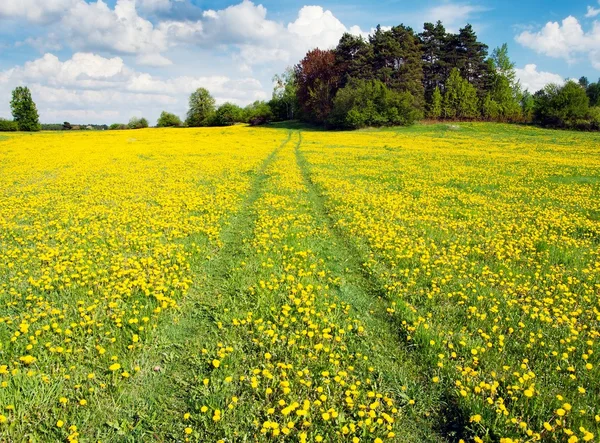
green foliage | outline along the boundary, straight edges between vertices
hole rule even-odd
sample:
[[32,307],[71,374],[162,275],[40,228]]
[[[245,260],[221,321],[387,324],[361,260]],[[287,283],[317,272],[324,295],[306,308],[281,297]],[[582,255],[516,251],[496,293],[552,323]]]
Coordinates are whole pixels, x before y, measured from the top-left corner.
[[0,132],[11,132],[18,131],[19,127],[18,128],[18,123],[14,121],[7,120],[0,118]]
[[28,87],[23,87],[19,86],[12,92],[11,109],[14,120],[18,125],[20,131],[39,131],[41,128],[37,108],[32,98],[31,93]]
[[263,101],[256,101],[250,105],[245,108],[246,118],[247,122],[253,126],[265,124],[273,120],[273,113],[269,104]]
[[433,91],[431,99],[428,105],[428,112],[427,117],[434,119],[439,119],[442,115],[442,110],[443,98],[441,93],[439,87],[435,87]]
[[230,126],[236,123],[244,121],[244,111],[238,106],[234,104],[230,103],[225,103],[220,106],[213,115],[210,122],[210,126]]
[[590,83],[586,90],[586,93],[589,99],[589,102],[590,106],[600,106],[600,80],[596,83]]
[[451,72],[450,76],[446,84],[446,90],[444,94],[442,110],[442,117],[450,119],[474,119],[479,117],[477,92],[474,86],[465,79],[461,77],[459,70],[455,67]]
[[299,107],[297,96],[297,84],[295,71],[291,68],[287,68],[283,74],[274,76],[273,80],[274,84],[274,88],[272,98],[269,104],[273,113],[273,119],[276,121],[281,121],[294,119],[297,116]]
[[188,126],[193,127],[207,126],[209,124],[215,109],[215,99],[210,94],[208,90],[204,88],[199,88],[189,96],[189,108],[186,121]]
[[111,130],[123,130],[128,129],[128,125],[120,123],[114,123],[110,125],[108,129]]
[[412,29],[402,24],[384,32],[379,25],[373,34],[368,38],[373,50],[373,61],[372,68],[375,78],[379,79],[390,89],[405,92],[410,92],[414,98],[414,103],[417,109],[424,110],[424,97],[422,55],[418,38],[414,33]]
[[425,96],[430,102],[436,88],[442,88],[447,77],[447,68],[448,64],[444,57],[447,43],[447,33],[440,20],[435,25],[431,23],[425,23],[423,32],[419,36],[421,45],[424,82]]
[[539,91],[535,94],[535,102],[534,111],[535,121],[542,125],[547,126],[565,128],[573,128],[584,125],[584,122],[589,119],[589,99],[585,91],[579,84],[569,80],[565,85],[561,86],[554,84],[547,85],[543,90]]
[[498,120],[501,114],[501,106],[492,98],[491,94],[488,93],[483,101],[482,108],[482,114],[485,119],[492,121]]
[[527,122],[531,122],[533,120],[534,116],[535,100],[532,94],[526,91],[522,95],[520,104],[522,111],[522,117],[523,121]]
[[144,118],[132,117],[127,125],[128,129],[139,129],[148,128],[149,124],[147,120],[147,119]]
[[401,92],[390,90],[381,81],[375,80],[369,81],[353,79],[346,86],[338,91],[334,101],[334,108],[328,121],[332,126],[353,129],[369,126],[404,125],[412,124],[415,120],[421,116],[414,106],[414,99],[409,92]]
[[157,127],[178,127],[183,126],[182,120],[175,114],[163,111],[160,116],[157,122]]

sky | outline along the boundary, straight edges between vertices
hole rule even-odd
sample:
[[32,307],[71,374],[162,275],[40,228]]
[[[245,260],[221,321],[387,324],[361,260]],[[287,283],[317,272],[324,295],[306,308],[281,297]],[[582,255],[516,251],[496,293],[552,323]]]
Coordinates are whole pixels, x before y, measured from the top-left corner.
[[586,75],[592,82],[600,78],[600,0],[483,0],[475,1],[428,0],[417,2],[406,0],[348,0],[307,2],[303,1],[197,0],[0,0],[0,118],[10,118],[10,93],[18,85],[29,86],[43,122],[102,123],[126,122],[132,117],[147,117],[153,124],[163,109],[185,117],[189,93],[200,87],[206,87],[220,103],[231,102],[243,105],[271,97],[273,75],[298,62],[307,51],[316,47],[326,49],[334,47],[344,32],[367,36],[377,26],[408,25],[420,33],[424,22],[442,21],[447,29],[455,32],[468,23],[472,24],[480,40],[492,49],[506,42],[522,86],[534,92],[549,83],[559,83]]

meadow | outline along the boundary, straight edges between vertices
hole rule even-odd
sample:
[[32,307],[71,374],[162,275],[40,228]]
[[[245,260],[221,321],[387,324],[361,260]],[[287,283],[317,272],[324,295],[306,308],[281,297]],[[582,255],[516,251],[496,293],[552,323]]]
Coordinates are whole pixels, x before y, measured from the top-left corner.
[[184,129],[147,129],[134,131],[10,134],[0,138],[0,441],[119,442],[123,441],[274,442],[580,442],[600,439],[600,136],[592,134],[485,123],[460,123],[330,133],[300,126]]

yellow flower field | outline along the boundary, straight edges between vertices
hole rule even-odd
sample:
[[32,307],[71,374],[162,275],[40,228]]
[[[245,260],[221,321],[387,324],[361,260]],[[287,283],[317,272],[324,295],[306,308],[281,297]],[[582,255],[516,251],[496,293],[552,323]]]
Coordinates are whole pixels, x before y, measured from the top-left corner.
[[458,129],[444,125],[418,126],[396,130],[342,132],[237,126],[227,128],[12,134],[0,141],[0,441],[146,441],[441,442],[445,441],[526,442],[598,441],[600,434],[600,301],[600,139],[595,135],[486,124],[464,124]]

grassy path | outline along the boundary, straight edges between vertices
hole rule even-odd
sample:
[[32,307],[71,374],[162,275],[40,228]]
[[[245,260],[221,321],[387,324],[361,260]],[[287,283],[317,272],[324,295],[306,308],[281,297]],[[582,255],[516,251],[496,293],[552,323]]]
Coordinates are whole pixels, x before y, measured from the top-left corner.
[[334,441],[370,442],[382,440],[409,442],[443,441],[436,431],[438,393],[422,390],[424,373],[400,341],[397,331],[389,319],[379,284],[364,272],[358,251],[348,244],[335,228],[311,179],[301,151],[302,132],[295,132],[264,161],[240,210],[222,234],[223,248],[197,270],[205,274],[183,308],[180,320],[160,333],[161,341],[148,356],[146,368],[134,389],[118,402],[127,406],[111,413],[121,419],[115,419],[102,441],[120,440],[260,441]]

